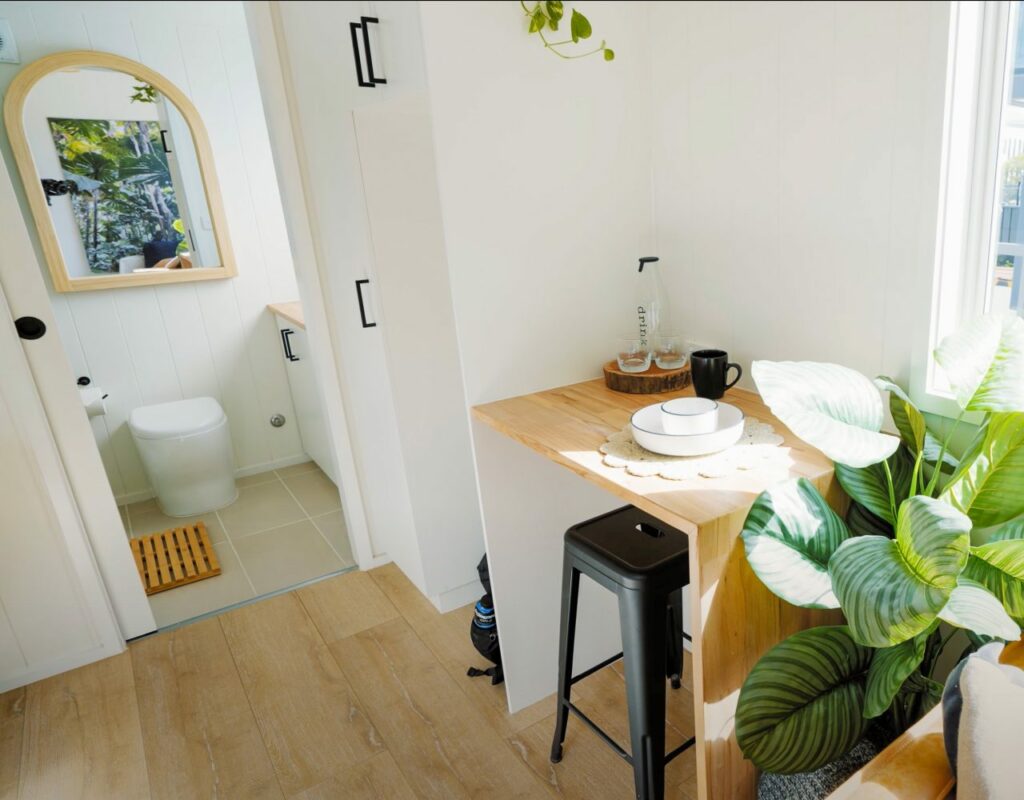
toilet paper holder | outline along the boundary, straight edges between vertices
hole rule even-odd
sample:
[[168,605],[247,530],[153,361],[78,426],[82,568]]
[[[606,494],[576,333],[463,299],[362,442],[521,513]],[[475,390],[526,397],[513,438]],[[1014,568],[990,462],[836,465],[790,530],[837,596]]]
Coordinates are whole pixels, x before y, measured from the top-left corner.
[[[85,387],[91,385],[91,379],[87,376],[80,376],[76,382],[79,387]],[[104,393],[100,398],[105,400],[109,395],[108,393]]]

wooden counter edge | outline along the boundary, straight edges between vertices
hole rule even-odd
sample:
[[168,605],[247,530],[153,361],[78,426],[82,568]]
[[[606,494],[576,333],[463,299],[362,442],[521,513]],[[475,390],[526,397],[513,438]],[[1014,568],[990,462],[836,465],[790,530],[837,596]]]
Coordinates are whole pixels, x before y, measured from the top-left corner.
[[304,331],[306,327],[302,307],[300,301],[286,301],[288,302],[272,303],[267,305],[267,309],[273,313],[290,322]]

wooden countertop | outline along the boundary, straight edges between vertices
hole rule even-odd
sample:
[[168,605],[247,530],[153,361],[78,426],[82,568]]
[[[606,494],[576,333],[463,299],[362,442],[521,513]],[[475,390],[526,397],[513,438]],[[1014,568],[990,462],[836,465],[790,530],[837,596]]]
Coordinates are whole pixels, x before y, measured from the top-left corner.
[[268,304],[267,308],[275,314],[287,320],[301,329],[305,330],[305,324],[303,310],[300,301],[290,301],[284,302]]
[[632,413],[642,407],[674,397],[694,395],[691,388],[677,392],[654,395],[633,395],[610,391],[599,379],[476,406],[471,410],[475,418],[566,467],[607,490],[688,533],[695,534],[698,528],[738,512],[745,515],[758,493],[787,478],[802,476],[814,481],[833,472],[832,461],[794,437],[770,412],[756,393],[735,389],[729,391],[724,400],[742,409],[748,415],[773,425],[785,440],[792,461],[788,468],[757,469],[715,479],[698,478],[675,482],[657,476],[642,478],[629,475],[624,469],[605,466],[598,448],[609,434],[626,426]]

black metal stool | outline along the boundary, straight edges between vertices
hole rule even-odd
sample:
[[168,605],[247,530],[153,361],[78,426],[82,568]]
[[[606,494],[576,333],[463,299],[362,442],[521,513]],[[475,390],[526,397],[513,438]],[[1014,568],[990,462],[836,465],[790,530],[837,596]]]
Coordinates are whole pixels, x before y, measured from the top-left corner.
[[[637,800],[663,800],[665,765],[695,743],[695,737],[665,755],[665,676],[671,680],[673,688],[679,688],[683,661],[682,588],[689,583],[688,537],[635,507],[628,506],[572,526],[565,535],[556,728],[551,751],[552,764],[560,761],[570,712],[577,716],[633,768]],[[624,651],[573,677],[572,668],[580,574],[585,574],[617,595]],[[631,747],[631,756],[570,701],[571,686],[621,658],[625,661]]]

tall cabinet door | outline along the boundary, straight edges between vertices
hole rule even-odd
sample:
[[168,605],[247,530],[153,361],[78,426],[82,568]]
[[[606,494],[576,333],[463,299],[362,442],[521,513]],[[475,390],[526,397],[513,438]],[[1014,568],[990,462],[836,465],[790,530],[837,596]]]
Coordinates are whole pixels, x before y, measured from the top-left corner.
[[[413,519],[382,332],[365,205],[352,114],[356,108],[384,101],[391,85],[359,86],[350,25],[373,15],[367,2],[283,2],[272,5],[287,85],[295,110],[291,123],[297,146],[328,315],[342,370],[343,393],[363,499],[375,555],[387,555],[399,562],[411,579],[422,584]],[[375,75],[384,75],[389,67],[383,51],[373,52],[384,38],[377,23],[370,23],[371,58]],[[368,75],[361,27],[357,34],[364,84]]]

